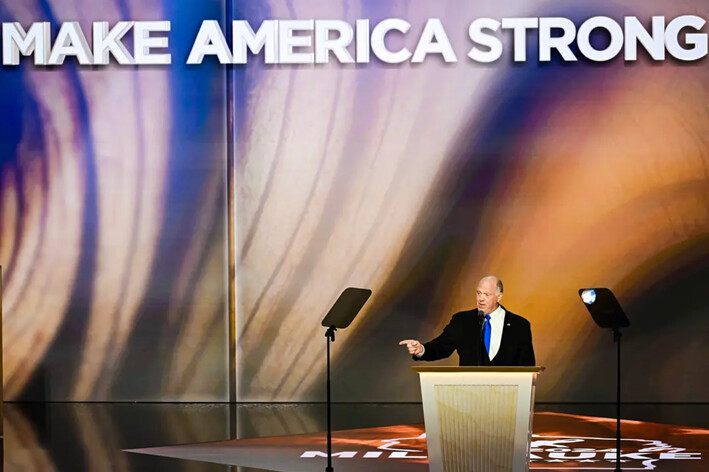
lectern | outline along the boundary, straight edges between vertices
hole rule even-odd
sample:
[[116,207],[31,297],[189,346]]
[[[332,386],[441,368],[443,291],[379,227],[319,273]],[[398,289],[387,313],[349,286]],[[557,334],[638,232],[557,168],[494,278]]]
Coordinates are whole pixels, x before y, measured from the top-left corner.
[[529,461],[536,377],[542,371],[543,367],[412,367],[420,376],[430,472],[528,472]]

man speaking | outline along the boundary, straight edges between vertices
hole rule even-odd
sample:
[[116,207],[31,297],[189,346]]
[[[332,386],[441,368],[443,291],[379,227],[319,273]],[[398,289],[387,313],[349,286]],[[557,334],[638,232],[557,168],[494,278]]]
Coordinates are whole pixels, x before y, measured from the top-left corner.
[[505,310],[499,303],[503,295],[503,284],[497,276],[487,276],[481,279],[477,287],[477,309],[455,313],[441,335],[431,341],[424,344],[412,339],[400,341],[399,345],[406,345],[409,353],[413,355],[414,360],[433,361],[449,357],[455,351],[459,352],[459,366],[534,366],[535,362],[530,323],[524,318]]

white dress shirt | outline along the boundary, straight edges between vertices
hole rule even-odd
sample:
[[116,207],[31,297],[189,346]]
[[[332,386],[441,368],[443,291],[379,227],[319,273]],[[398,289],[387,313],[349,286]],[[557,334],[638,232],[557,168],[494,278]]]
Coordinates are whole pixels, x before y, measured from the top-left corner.
[[498,352],[500,347],[505,319],[505,310],[499,305],[498,308],[489,314],[490,315],[491,335],[489,357],[491,361],[494,358]]
[[[505,318],[505,311],[499,304],[497,309],[490,313],[491,336],[489,356],[490,360],[494,358],[498,352],[500,347],[501,341]],[[423,356],[425,352],[425,346],[421,353],[415,356],[419,358]]]

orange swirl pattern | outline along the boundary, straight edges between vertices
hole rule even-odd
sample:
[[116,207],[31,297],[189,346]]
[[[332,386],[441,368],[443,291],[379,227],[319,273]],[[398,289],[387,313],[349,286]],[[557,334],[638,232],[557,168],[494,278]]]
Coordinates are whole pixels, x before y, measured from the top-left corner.
[[[488,68],[458,63],[455,67],[429,62],[414,67],[373,64],[355,69],[331,67],[262,70],[238,142],[240,159],[236,169],[239,399],[259,401],[323,400],[324,352],[320,320],[343,287],[371,287],[375,295],[335,348],[335,396],[342,401],[419,400],[416,379],[409,371],[410,358],[397,348],[397,340],[412,337],[429,340],[448,322],[452,313],[475,305],[474,287],[481,276],[495,272],[505,281],[507,308],[531,319],[538,358],[548,369],[540,382],[539,399],[550,401],[610,401],[614,379],[604,333],[594,327],[575,291],[582,286],[610,286],[629,309],[652,293],[650,286],[670,280],[681,263],[700,271],[707,267],[708,206],[709,152],[705,62],[682,66],[674,63],[650,64],[642,60],[628,67],[620,61],[600,66],[588,64],[508,67],[507,61]],[[707,396],[690,387],[673,392],[657,385],[678,383],[695,355],[706,356],[706,348],[693,343],[691,349],[669,338],[669,332],[652,336],[675,354],[670,360],[651,345],[629,340],[636,366],[646,362],[663,371],[663,378],[637,368],[647,379],[628,391],[628,400],[705,401]],[[469,20],[483,16],[591,16],[579,6],[525,4],[526,12],[504,2],[467,6],[410,2],[393,4],[375,12],[384,17],[400,16],[416,26],[432,15],[444,19],[448,31],[464,31]],[[286,7],[273,1],[273,13],[287,17],[375,17],[364,2]],[[673,7],[656,2],[632,2],[622,7],[607,5],[608,13],[676,16],[687,10],[706,15],[706,6],[689,0]],[[633,314],[639,339],[658,327],[655,311]],[[677,313],[676,331],[700,322],[698,304]],[[693,278],[692,287],[706,283],[706,271]],[[663,293],[665,303],[680,295]]]

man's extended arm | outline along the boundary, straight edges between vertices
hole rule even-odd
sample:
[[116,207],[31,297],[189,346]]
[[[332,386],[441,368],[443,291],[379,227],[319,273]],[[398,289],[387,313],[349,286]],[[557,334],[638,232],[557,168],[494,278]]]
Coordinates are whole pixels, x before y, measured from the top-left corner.
[[443,359],[449,357],[454,352],[455,348],[454,338],[453,334],[454,328],[451,327],[453,321],[451,321],[444,329],[441,335],[427,343],[423,343],[424,352],[420,357],[416,355],[412,356],[414,360],[433,361]]

